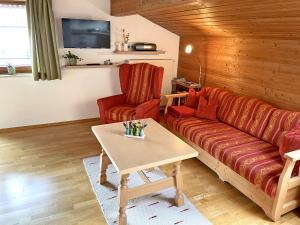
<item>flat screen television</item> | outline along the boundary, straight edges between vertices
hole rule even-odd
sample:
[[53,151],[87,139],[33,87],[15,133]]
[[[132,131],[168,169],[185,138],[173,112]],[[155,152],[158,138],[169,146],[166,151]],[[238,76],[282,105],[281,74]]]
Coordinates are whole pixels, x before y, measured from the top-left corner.
[[63,38],[64,48],[103,48],[110,49],[110,21],[94,20],[75,19],[63,18],[62,21]]

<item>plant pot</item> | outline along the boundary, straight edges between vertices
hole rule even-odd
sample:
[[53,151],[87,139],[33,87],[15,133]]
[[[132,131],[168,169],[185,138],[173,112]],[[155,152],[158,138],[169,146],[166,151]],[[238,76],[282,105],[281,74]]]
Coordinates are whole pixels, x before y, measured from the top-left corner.
[[77,59],[75,58],[68,58],[68,65],[72,66],[76,66],[77,64]]
[[7,71],[8,75],[15,75],[16,73],[16,68],[13,66],[9,66],[8,68],[7,66]]

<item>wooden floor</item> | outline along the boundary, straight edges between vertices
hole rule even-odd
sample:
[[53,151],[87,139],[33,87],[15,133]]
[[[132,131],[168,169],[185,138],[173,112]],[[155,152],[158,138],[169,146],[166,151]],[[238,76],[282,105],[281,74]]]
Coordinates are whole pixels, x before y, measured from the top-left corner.
[[[79,123],[66,125],[0,133],[0,225],[16,224],[45,225],[71,225],[80,224],[85,225],[106,224],[91,188],[82,163],[83,158],[99,154],[99,146],[91,131],[90,127],[98,123],[97,121],[88,121]],[[183,171],[185,187],[184,192],[204,215],[214,224],[240,224],[246,225],[273,224],[257,206],[230,185],[219,180],[217,175],[196,159],[183,162]],[[300,224],[300,210],[298,209],[284,216],[277,224]],[[171,167],[167,166],[163,168],[167,173],[171,172]]]

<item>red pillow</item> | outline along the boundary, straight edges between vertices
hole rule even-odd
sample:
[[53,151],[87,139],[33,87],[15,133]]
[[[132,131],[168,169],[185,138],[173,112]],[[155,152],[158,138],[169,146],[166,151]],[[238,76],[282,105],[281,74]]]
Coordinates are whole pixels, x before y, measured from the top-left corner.
[[199,97],[199,102],[196,114],[196,117],[206,119],[217,121],[217,115],[216,117],[217,107],[217,102],[213,100],[209,101],[209,102],[202,96]]
[[198,107],[200,92],[196,92],[193,88],[189,88],[189,93],[187,97],[186,101],[184,105],[188,107],[196,108]]
[[[285,153],[300,149],[300,125],[297,126],[285,134],[282,138],[279,150],[280,155],[284,163],[285,163],[286,159],[285,160],[284,155]],[[300,164],[299,160],[298,162],[296,162],[293,172],[293,174],[298,174]]]
[[177,118],[181,118],[194,116],[196,111],[196,109],[185,106],[169,106],[168,109],[168,113],[173,116]]

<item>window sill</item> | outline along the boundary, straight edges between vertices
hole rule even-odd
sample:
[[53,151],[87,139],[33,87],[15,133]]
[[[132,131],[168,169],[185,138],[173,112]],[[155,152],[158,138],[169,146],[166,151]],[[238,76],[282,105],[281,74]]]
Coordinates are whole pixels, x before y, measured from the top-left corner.
[[14,75],[2,74],[0,74],[0,79],[3,78],[20,78],[27,77],[31,77],[33,76],[32,73],[18,73]]

